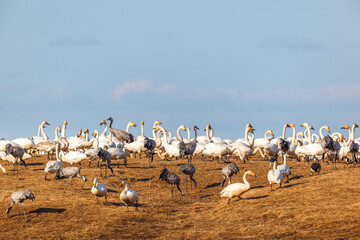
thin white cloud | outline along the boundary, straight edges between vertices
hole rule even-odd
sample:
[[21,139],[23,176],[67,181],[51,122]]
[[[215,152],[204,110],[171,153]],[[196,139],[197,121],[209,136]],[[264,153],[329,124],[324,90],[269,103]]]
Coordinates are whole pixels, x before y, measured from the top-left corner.
[[292,50],[296,50],[315,51],[321,51],[329,49],[323,44],[322,43],[310,40],[289,39],[273,39],[271,40],[267,40],[259,43],[259,45],[263,47],[276,48],[284,48]]
[[111,93],[110,96],[113,98],[120,98],[130,93],[135,92],[143,92],[151,89],[152,88],[152,84],[150,81],[146,80],[127,80],[129,81],[125,81],[122,85],[117,86]]

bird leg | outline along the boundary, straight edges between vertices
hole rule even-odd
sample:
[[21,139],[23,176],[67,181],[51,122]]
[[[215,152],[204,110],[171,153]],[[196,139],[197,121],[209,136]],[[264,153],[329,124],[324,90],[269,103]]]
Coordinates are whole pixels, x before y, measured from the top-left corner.
[[221,183],[221,187],[223,187],[226,180],[226,176],[223,176],[223,181]]
[[108,205],[107,199],[107,195],[105,195],[106,205]]
[[47,173],[45,173],[45,180],[47,180]]
[[96,195],[97,204],[99,204],[98,197]]
[[27,221],[26,215],[25,211],[24,204],[22,203],[24,215],[25,217],[25,221]]
[[180,192],[183,196],[185,196],[184,192],[180,189],[179,184],[177,184],[177,187]]
[[19,215],[19,211],[18,202],[17,205],[17,217]]
[[171,184],[171,188],[172,198],[173,200],[173,192],[174,188],[173,184]]
[[138,202],[136,202],[135,205],[135,210],[138,211]]
[[65,192],[65,181],[67,180],[64,180],[64,194]]
[[195,188],[196,188],[197,183],[195,179],[194,180],[192,175],[190,175],[190,179],[194,182]]
[[229,204],[231,199],[232,198],[229,198],[227,204]]
[[72,183],[72,178],[70,176],[70,182],[71,188],[71,192],[73,192]]
[[270,183],[271,191],[273,191],[272,187],[272,183],[271,185]]
[[231,183],[231,177],[229,177],[229,186]]

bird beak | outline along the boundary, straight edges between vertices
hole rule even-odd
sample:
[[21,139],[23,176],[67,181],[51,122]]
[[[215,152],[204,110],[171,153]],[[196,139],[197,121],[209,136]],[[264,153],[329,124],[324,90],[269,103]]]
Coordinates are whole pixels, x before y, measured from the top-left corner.
[[6,169],[4,173],[7,175],[8,175],[8,171],[7,173]]

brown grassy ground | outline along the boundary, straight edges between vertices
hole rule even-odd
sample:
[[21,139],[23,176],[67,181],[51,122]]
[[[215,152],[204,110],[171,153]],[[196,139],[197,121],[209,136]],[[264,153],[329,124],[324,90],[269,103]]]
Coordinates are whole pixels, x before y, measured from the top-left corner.
[[[185,189],[185,176],[181,175],[181,186],[186,194],[183,198],[176,189],[173,200],[167,183],[157,180],[163,165],[173,172],[178,173],[178,165],[187,160],[167,161],[155,160],[152,168],[147,168],[147,159],[130,159],[127,169],[122,164],[118,170],[114,164],[115,175],[105,179],[100,177],[98,168],[84,166],[81,171],[89,180],[85,186],[81,179],[76,178],[73,182],[75,189],[71,194],[68,182],[66,186],[67,190],[64,194],[62,180],[45,181],[43,169],[47,161],[46,157],[35,157],[27,161],[30,165],[26,171],[21,165],[20,180],[14,171],[7,176],[0,173],[1,192],[0,200],[0,239],[45,239],[99,239],[134,239],[145,238],[168,239],[236,239],[283,238],[287,239],[314,238],[327,239],[360,238],[360,180],[359,176],[360,168],[347,167],[339,164],[338,170],[332,170],[330,165],[322,164],[323,170],[319,176],[309,177],[309,163],[289,161],[293,173],[291,181],[276,191],[271,191],[267,181],[268,163],[254,158],[247,164],[237,163],[242,173],[233,177],[233,182],[242,182],[242,175],[247,168],[253,170],[259,177],[247,177],[253,188],[243,195],[243,200],[234,199],[228,206],[227,199],[219,199],[222,163],[198,159],[193,162],[197,170],[195,177],[199,184],[195,190]],[[25,204],[28,219],[27,223],[22,215],[16,216],[16,207],[9,213],[9,218],[5,218],[5,211],[9,204],[9,197],[12,192],[29,187],[36,197],[35,203],[27,200]],[[121,183],[124,178],[128,180],[132,189],[138,192],[141,203],[138,213],[131,207],[129,213],[120,202],[119,195],[122,190]],[[110,190],[108,194],[109,205],[104,205],[104,199],[100,199],[101,204],[97,204],[90,192],[93,177],[98,177],[100,182],[105,183]],[[152,186],[149,193],[149,181]],[[7,165],[2,161],[2,166]],[[20,204],[20,214],[22,209]]]

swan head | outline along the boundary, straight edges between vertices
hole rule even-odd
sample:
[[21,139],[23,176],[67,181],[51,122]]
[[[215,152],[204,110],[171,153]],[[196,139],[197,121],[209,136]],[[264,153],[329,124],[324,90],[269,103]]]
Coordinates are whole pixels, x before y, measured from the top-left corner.
[[65,125],[65,129],[67,124],[68,126],[68,122],[65,120],[63,124]]
[[249,174],[255,177],[256,177],[256,174],[252,171],[250,170],[246,172],[250,173]]
[[288,124],[289,127],[295,127],[295,124],[293,123]]
[[155,125],[160,124],[162,123],[159,121],[155,121]]
[[341,127],[341,129],[350,129],[350,126],[348,125],[344,125],[346,126]]
[[59,126],[55,129],[60,132],[61,132],[61,127]]
[[130,126],[136,127],[137,125],[135,123],[131,122],[130,123],[129,122]]
[[327,125],[325,129],[330,133],[330,129]]
[[144,121],[142,121],[141,124],[144,125]]
[[184,130],[185,131],[186,131],[186,127],[183,125],[182,124],[179,128]]
[[98,131],[96,130],[94,130],[92,134],[95,138],[98,134]]
[[50,125],[47,121],[43,121],[41,125],[44,127],[46,126],[44,125]]
[[85,129],[84,134],[89,133],[89,129]]
[[121,185],[128,186],[128,182],[126,181],[122,181]]
[[305,121],[302,125],[301,123],[301,127],[306,127],[310,125],[306,122]]
[[93,184],[95,187],[98,183],[98,179],[96,178],[94,178]]
[[106,123],[106,122],[107,121],[103,120],[100,122],[100,126]]

